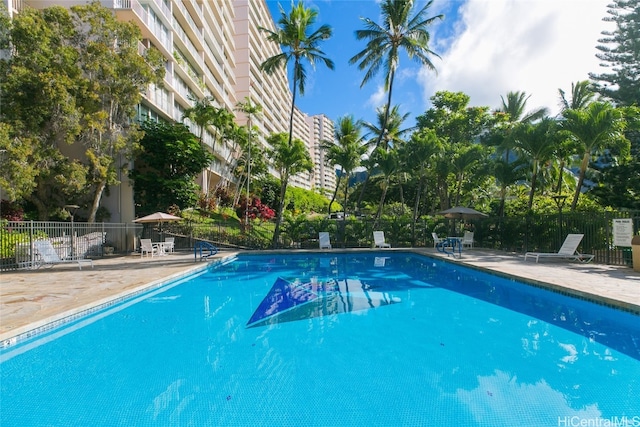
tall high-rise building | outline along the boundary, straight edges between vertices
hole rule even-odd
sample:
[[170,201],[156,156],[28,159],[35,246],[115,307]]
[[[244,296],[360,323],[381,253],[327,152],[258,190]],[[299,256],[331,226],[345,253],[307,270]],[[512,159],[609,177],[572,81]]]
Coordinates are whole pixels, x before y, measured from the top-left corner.
[[[102,5],[114,11],[118,19],[135,23],[140,28],[142,36],[141,49],[156,47],[166,60],[166,72],[163,85],[148,87],[139,106],[139,116],[186,123],[196,135],[200,136],[201,129],[183,117],[186,110],[194,105],[195,100],[210,98],[214,106],[234,112],[237,124],[246,125],[247,117],[237,109],[237,104],[248,99],[263,108],[261,112],[252,117],[252,125],[258,128],[259,136],[255,142],[266,146],[266,137],[273,133],[288,132],[293,98],[285,69],[270,75],[260,70],[260,63],[281,51],[278,45],[267,41],[260,28],[276,29],[265,0],[100,0]],[[295,107],[293,113],[293,137],[304,141],[315,164],[314,171],[293,177],[291,185],[309,189],[333,190],[335,183],[335,173],[324,165],[324,156],[319,150],[320,140],[333,138],[333,124],[324,116],[309,116]],[[232,167],[240,152],[231,142],[222,140],[213,128],[202,129],[202,141],[215,153],[215,158],[198,180],[205,193],[220,183],[235,184]],[[111,220],[115,222],[132,220],[134,216],[132,187],[123,173],[121,188],[111,192],[102,203],[112,212]],[[26,7],[43,8],[57,5],[68,6],[87,4],[87,0],[4,0],[11,16]]]
[[330,195],[336,187],[336,173],[333,165],[328,164],[322,146],[325,141],[334,141],[334,125],[332,121],[324,115],[314,115],[307,118],[308,125],[311,131],[310,138],[311,147],[309,151],[312,157],[314,165],[314,187],[326,195]]

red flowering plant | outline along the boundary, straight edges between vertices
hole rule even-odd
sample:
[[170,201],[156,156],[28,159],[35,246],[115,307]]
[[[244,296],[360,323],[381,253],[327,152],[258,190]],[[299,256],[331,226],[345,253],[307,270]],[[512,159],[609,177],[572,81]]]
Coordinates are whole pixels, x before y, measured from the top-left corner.
[[24,218],[24,212],[22,208],[18,205],[7,200],[0,200],[0,217],[9,221],[22,221]]
[[267,205],[262,203],[258,197],[252,197],[248,206],[247,205],[247,197],[242,197],[239,203],[236,207],[236,214],[243,224],[247,218],[250,221],[258,219],[262,221],[273,219],[275,216],[275,211]]

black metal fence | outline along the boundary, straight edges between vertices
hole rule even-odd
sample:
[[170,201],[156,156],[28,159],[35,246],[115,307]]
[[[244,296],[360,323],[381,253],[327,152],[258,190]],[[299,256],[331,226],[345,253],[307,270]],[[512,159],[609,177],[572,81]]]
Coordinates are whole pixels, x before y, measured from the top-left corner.
[[[300,218],[284,220],[277,248],[318,248],[318,232],[325,231],[330,233],[332,247],[337,248],[354,248],[373,247],[373,230],[384,230],[386,239],[393,247],[433,247],[432,231],[441,236],[461,235],[463,229],[474,231],[474,247],[518,253],[529,251],[557,252],[568,233],[585,234],[578,251],[595,255],[594,262],[613,265],[632,265],[632,247],[615,247],[613,240],[613,220],[623,218],[632,219],[634,235],[640,230],[640,211],[588,213],[569,213],[501,218],[486,218],[468,221],[450,220],[440,217],[421,218],[414,226],[409,219],[399,218],[375,222],[371,220],[318,219],[308,220]],[[205,225],[186,222],[155,224],[83,223],[30,221],[16,222],[2,221],[0,229],[0,270],[33,267],[36,263],[33,241],[41,239],[50,240],[61,259],[80,256],[95,258],[139,251],[139,238],[150,238],[154,241],[161,241],[170,236],[175,238],[175,249],[179,251],[193,250],[196,241],[207,241],[219,247],[251,250],[271,248],[274,226],[272,222],[257,222],[245,227],[232,219]]]

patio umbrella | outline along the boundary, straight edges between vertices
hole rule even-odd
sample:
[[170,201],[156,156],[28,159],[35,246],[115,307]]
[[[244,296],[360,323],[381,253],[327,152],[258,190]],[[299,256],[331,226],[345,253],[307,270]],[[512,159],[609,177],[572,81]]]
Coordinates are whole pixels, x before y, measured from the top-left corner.
[[466,220],[487,217],[488,215],[471,208],[463,207],[459,206],[457,207],[450,208],[443,211],[439,212],[439,214],[443,215],[447,218],[453,219],[453,231],[455,234],[456,224],[456,220]]
[[132,222],[139,223],[155,223],[159,224],[160,232],[163,239],[164,237],[162,229],[162,224],[166,222],[180,221],[183,218],[162,212],[157,212],[134,220]]
[[439,214],[443,215],[447,218],[456,219],[474,219],[483,217],[487,217],[488,215],[471,208],[464,207],[458,206],[439,212]]

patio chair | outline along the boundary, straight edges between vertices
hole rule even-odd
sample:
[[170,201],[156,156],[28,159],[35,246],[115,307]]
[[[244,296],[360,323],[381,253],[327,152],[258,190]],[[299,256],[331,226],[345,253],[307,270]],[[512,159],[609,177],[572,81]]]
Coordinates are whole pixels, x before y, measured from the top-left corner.
[[319,232],[319,248],[322,249],[332,249],[332,247],[330,241],[330,236],[328,232]]
[[574,260],[585,263],[590,262],[594,257],[594,255],[586,254],[582,254],[577,251],[577,248],[581,241],[584,235],[582,234],[568,234],[563,244],[557,253],[527,252],[525,254],[524,260],[526,261],[528,257],[535,258],[537,264],[540,258],[556,258]]
[[388,242],[387,244],[385,238],[383,231],[375,231],[373,232],[374,242],[374,247],[381,248],[391,248],[391,246]]
[[152,243],[151,239],[140,239],[140,244],[141,258],[145,256],[145,253],[148,257],[149,253],[153,259],[154,255],[158,253],[158,247],[152,244]]
[[173,253],[174,251],[175,241],[175,237],[166,237],[164,243],[163,248],[166,252]]
[[91,259],[77,257],[61,259],[52,244],[50,240],[35,240],[34,245],[35,251],[38,258],[36,268],[43,266],[53,266],[57,264],[70,263],[78,263],[79,268],[81,271],[83,263],[89,263],[93,269],[93,263]]
[[444,240],[443,238],[439,238],[437,234],[435,232],[431,232],[434,243],[434,248],[438,248],[437,247],[438,244],[443,242]]
[[465,231],[461,243],[463,248],[466,247],[473,248],[473,244],[474,232],[469,231]]

